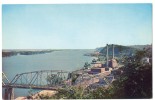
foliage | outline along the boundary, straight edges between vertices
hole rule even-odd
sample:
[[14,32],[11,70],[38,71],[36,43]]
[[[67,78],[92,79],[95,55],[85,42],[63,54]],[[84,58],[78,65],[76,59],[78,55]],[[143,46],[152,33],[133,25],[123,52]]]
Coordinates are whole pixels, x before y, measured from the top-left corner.
[[151,63],[145,64],[145,65],[141,63],[141,59],[144,57],[148,56],[148,52],[144,50],[140,51],[137,51],[136,55],[129,60],[133,62],[130,62],[128,61],[129,59],[125,61],[127,62],[125,66],[126,66],[123,71],[125,72],[119,77],[119,79],[114,82],[113,81],[114,88],[114,92],[113,97],[116,98],[151,98],[152,96],[152,65]]
[[88,69],[90,66],[91,65],[87,62],[85,62],[84,67],[84,69]]
[[41,94],[42,95],[38,94],[39,99],[50,99],[50,96]]
[[[132,55],[130,54],[135,53],[136,50],[140,50],[129,46],[118,45],[114,45],[114,46],[115,50],[114,48],[115,57],[121,54],[126,55]],[[100,54],[101,52],[104,56],[106,53],[107,48],[105,47],[101,48],[99,50]],[[113,49],[111,45],[108,46],[109,58],[110,56],[111,54],[112,56],[112,51]]]
[[61,83],[63,79],[55,74],[50,74],[52,75],[48,75],[46,79],[47,81],[47,83],[48,81],[50,86],[51,84],[51,86],[55,84],[60,84]]
[[33,99],[32,96],[27,96],[27,99]]
[[111,99],[112,98],[111,95],[113,91],[110,90],[112,90],[111,87],[107,88],[102,87],[98,87],[98,88],[89,92],[89,95],[87,95],[87,99]]
[[77,74],[73,73],[71,74],[72,78],[71,76],[72,82],[72,84],[74,84],[79,75]]
[[84,90],[82,87],[72,87],[69,89],[60,89],[59,88],[58,93],[51,97],[51,99],[82,99],[83,98]]

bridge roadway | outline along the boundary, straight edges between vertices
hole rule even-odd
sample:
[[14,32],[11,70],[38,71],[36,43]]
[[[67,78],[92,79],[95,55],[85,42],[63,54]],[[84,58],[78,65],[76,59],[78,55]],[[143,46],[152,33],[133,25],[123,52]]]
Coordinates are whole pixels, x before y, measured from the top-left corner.
[[62,88],[62,86],[51,86],[53,87],[49,86],[42,86],[28,85],[22,85],[24,84],[20,85],[21,84],[17,85],[19,84],[10,85],[12,84],[8,84],[1,86],[4,88],[18,88],[31,89],[35,89],[48,90],[57,90]]

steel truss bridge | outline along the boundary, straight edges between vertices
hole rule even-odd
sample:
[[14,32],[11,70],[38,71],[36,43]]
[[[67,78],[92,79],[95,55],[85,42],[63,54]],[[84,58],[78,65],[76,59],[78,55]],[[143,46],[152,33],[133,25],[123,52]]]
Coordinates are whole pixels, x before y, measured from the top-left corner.
[[83,74],[76,79],[76,84],[72,84],[71,79],[70,72],[61,70],[42,70],[40,71],[36,71],[23,73],[15,75],[15,76],[10,82],[7,77],[3,72],[2,75],[2,87],[5,88],[4,99],[8,100],[9,99],[14,99],[13,87],[14,88],[23,88],[32,89],[49,90],[56,90],[60,89],[65,88],[65,89],[72,85],[77,86],[87,86],[91,87],[91,85],[89,84],[95,83],[97,78],[103,78],[107,84],[111,84],[105,79],[106,75],[102,74],[93,75]]
[[3,72],[2,75],[2,87],[5,88],[5,99],[9,99],[13,98],[12,96],[13,94],[12,89],[15,88],[25,88],[38,89],[55,90],[66,87],[67,86],[71,85],[71,81],[67,80],[68,78],[68,73],[69,73],[68,71],[58,70],[43,70],[39,71],[36,71],[23,73],[15,75],[15,76],[10,82],[7,77]]

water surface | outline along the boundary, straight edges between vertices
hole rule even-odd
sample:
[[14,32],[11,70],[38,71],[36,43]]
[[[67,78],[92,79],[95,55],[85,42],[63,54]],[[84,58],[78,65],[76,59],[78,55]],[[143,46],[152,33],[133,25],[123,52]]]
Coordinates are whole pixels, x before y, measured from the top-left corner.
[[[89,53],[94,51],[92,50],[62,50],[60,51],[56,51],[49,53],[33,55],[20,55],[8,57],[3,57],[2,60],[2,71],[5,73],[9,80],[12,80],[15,75],[18,74],[26,72],[36,71],[43,70],[59,70],[74,71],[74,70],[82,68],[85,62],[91,62],[91,61],[93,58],[89,56],[84,56],[85,53]],[[20,96],[26,96],[29,89],[15,89],[15,97]]]

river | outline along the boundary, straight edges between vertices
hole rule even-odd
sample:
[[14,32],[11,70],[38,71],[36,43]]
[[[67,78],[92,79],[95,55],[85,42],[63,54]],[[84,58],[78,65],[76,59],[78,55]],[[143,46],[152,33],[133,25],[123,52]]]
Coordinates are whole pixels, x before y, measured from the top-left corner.
[[[2,71],[5,73],[9,80],[12,80],[15,75],[18,74],[26,72],[36,71],[43,70],[60,70],[73,71],[82,68],[85,62],[91,62],[91,61],[93,58],[89,56],[84,56],[85,53],[90,53],[94,51],[92,50],[59,50],[61,51],[56,51],[49,53],[42,54],[30,55],[20,55],[8,57],[3,57],[2,60]],[[22,96],[27,96],[30,89],[19,89],[15,88],[14,91],[15,97]],[[3,94],[4,96],[4,92],[3,90]]]

